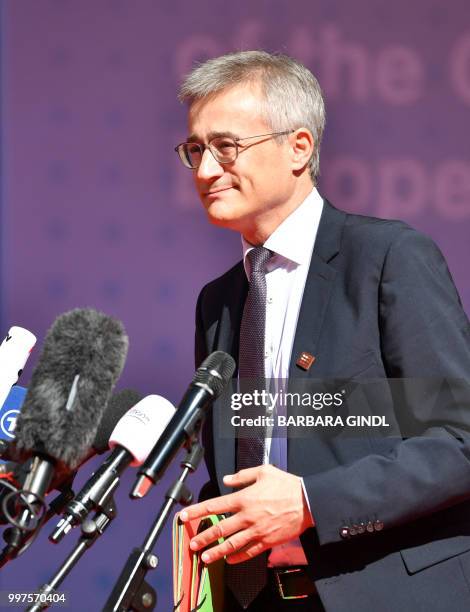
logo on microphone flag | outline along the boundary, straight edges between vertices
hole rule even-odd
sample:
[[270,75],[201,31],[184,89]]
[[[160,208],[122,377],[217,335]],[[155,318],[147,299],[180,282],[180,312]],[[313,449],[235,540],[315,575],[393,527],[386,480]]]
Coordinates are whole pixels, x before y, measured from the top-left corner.
[[19,414],[27,392],[25,387],[14,385],[11,389],[3,405],[0,410],[0,439],[10,440],[14,438],[14,431],[16,420]]

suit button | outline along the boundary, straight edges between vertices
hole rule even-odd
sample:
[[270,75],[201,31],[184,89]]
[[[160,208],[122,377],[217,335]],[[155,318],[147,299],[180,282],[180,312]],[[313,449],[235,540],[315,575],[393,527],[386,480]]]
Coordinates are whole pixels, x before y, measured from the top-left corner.
[[348,526],[342,526],[339,532],[341,538],[345,539],[349,539],[350,537],[350,530]]
[[370,533],[372,533],[374,531],[374,527],[371,521],[369,521],[366,526],[366,531]]
[[358,535],[359,534],[364,534],[366,529],[365,523],[361,522],[360,524],[356,526]]
[[377,519],[374,523],[374,529],[375,531],[379,531],[383,530],[384,526],[384,524],[382,521],[378,520]]

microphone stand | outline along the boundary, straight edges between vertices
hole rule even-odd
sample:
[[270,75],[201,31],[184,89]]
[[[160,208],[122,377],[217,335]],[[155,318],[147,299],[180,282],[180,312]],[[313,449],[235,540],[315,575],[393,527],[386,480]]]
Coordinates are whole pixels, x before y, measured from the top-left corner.
[[[92,519],[86,519],[81,526],[82,535],[73,549],[51,580],[42,586],[39,592],[39,600],[31,606],[27,608],[26,612],[38,612],[48,608],[54,603],[54,595],[57,594],[57,589],[62,583],[84,554],[96,541],[101,536],[111,523],[117,514],[117,508],[113,497],[111,496]],[[42,602],[41,595],[44,595]]]
[[179,477],[166,493],[164,502],[141,547],[133,550],[128,559],[102,612],[147,612],[155,609],[157,601],[157,595],[155,589],[145,580],[147,572],[156,568],[158,564],[158,558],[152,551],[162,530],[166,523],[175,504],[179,503],[185,505],[191,503],[193,497],[185,483],[187,476],[196,470],[204,454],[204,450],[199,441],[200,422],[199,426],[186,443],[188,451],[185,459],[181,462],[182,472]]

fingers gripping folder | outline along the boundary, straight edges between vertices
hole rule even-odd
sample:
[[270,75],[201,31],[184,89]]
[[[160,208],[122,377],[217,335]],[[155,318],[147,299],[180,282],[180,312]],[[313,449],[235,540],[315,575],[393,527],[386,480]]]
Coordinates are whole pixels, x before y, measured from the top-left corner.
[[[189,546],[190,540],[197,534],[222,520],[223,516],[211,515],[201,520],[197,519],[183,523],[179,520],[179,513],[176,513],[173,524],[173,572],[174,612],[223,612],[224,580],[224,558],[209,565],[204,564],[201,559],[202,551],[193,552]],[[220,538],[219,543],[224,540]]]

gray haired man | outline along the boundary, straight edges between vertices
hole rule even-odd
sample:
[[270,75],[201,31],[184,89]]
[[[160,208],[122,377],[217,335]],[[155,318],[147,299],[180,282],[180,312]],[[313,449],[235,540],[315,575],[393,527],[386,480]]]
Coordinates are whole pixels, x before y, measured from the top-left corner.
[[[320,196],[316,188],[325,112],[320,86],[309,70],[290,57],[251,50],[210,59],[186,77],[179,98],[189,104],[189,137],[176,148],[183,164],[192,171],[196,188],[210,222],[241,233],[244,260],[200,291],[196,317],[196,365],[214,350],[226,350],[238,360],[240,374],[251,358],[250,367],[270,379],[329,378],[445,377],[466,378],[470,369],[470,327],[442,255],[432,241],[403,223],[345,214]],[[204,490],[204,500],[182,512],[189,520],[217,512],[228,517],[194,538],[190,547],[199,551],[223,536],[225,540],[203,552],[203,560],[209,564],[225,556],[228,566],[225,610],[324,610],[331,612],[414,612],[418,609],[443,611],[470,609],[470,512],[470,437],[457,417],[452,429],[440,425],[436,434],[406,440],[323,438],[291,438],[266,436],[263,447],[249,456],[249,446],[219,437],[220,411],[216,407],[203,432],[210,483]],[[411,416],[426,425],[427,411],[421,404]]]

